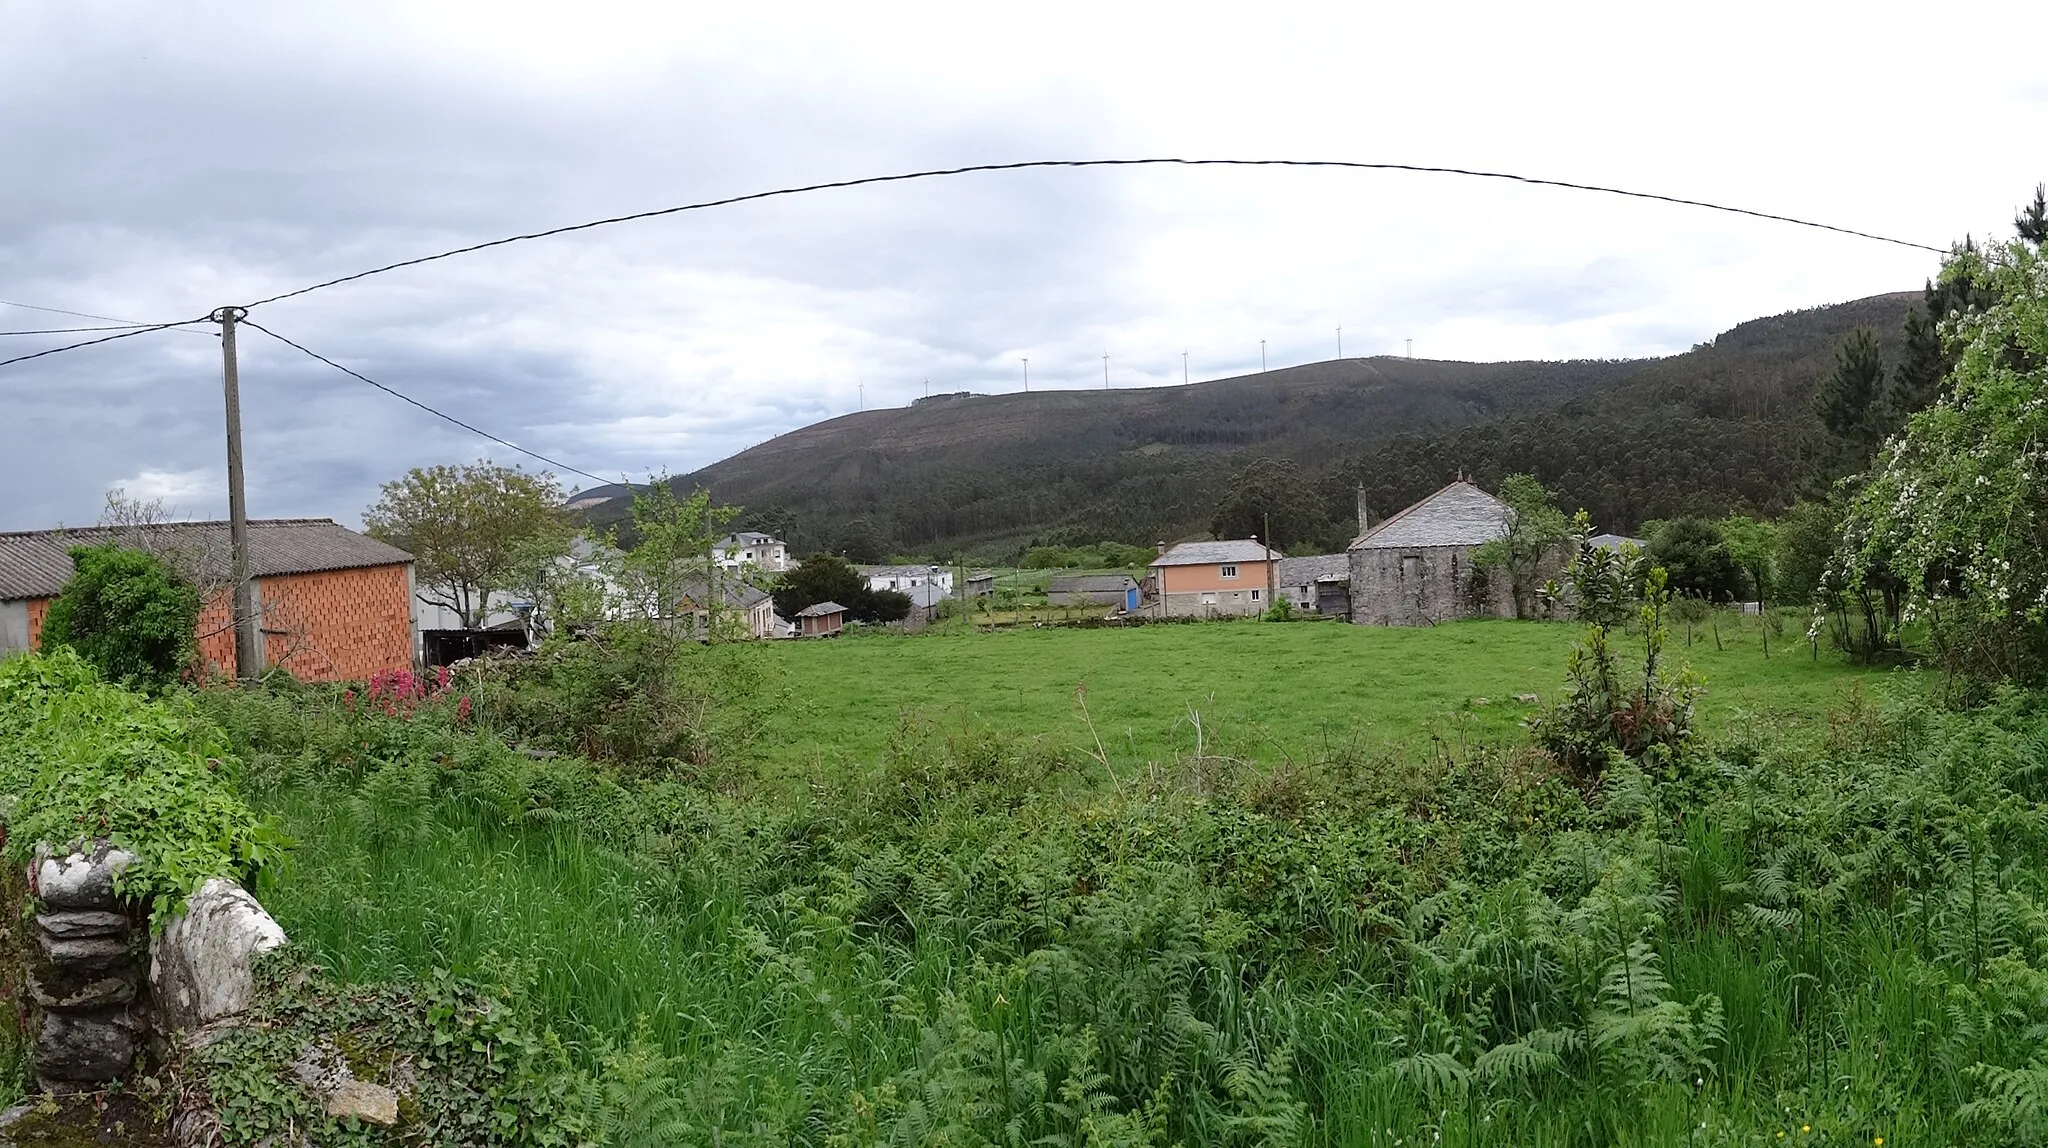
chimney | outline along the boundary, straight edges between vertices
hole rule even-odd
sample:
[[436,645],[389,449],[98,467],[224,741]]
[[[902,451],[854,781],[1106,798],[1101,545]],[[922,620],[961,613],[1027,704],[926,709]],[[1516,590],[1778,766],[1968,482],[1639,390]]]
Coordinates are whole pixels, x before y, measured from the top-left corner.
[[1358,532],[1361,537],[1370,530],[1370,512],[1365,489],[1362,484],[1357,488],[1356,497],[1356,508],[1358,528]]
[[1167,551],[1167,544],[1162,540],[1156,543],[1156,557],[1163,557]]

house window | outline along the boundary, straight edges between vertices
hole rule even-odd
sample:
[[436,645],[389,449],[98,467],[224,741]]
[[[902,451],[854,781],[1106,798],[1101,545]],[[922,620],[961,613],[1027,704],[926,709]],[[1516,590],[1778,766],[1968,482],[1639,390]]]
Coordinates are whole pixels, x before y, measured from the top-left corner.
[[1402,575],[1404,579],[1421,577],[1423,572],[1422,557],[1418,555],[1408,555],[1402,557]]
[[1206,605],[1215,605],[1218,600],[1217,594],[1213,592],[1209,592],[1201,594],[1201,604]]
[[1255,589],[1250,592],[1250,597],[1252,601],[1258,601],[1261,597],[1261,591]]
[[1231,579],[1238,577],[1238,567],[1233,564],[1220,565],[1219,574],[1221,578]]

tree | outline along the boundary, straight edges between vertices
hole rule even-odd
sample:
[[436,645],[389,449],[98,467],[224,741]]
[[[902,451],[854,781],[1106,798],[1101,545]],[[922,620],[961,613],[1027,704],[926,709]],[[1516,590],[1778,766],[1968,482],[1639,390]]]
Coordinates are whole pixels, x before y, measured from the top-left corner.
[[2039,242],[2016,240],[1951,254],[1941,278],[1981,284],[1993,300],[1981,310],[1955,314],[1942,329],[1958,357],[1943,399],[1909,419],[1903,434],[1882,453],[1869,481],[1852,498],[1837,567],[1851,590],[1883,589],[1885,577],[1896,577],[1905,620],[1927,619],[1940,651],[1952,667],[1982,677],[2033,680],[2048,672],[2048,472],[2042,467],[2042,443],[2048,442],[2048,258]]
[[1885,392],[1886,370],[1883,353],[1873,330],[1859,327],[1846,336],[1838,348],[1835,366],[1816,394],[1816,412],[1823,424],[1842,445],[1857,469],[1867,460],[1883,436],[1884,422],[1881,400]]
[[108,679],[137,688],[167,685],[194,660],[199,598],[196,590],[159,557],[143,551],[106,545],[70,549],[75,573],[49,607],[40,633],[43,649],[71,647]]
[[1721,530],[1714,522],[1694,517],[1684,517],[1661,524],[1651,541],[1650,553],[1653,561],[1667,571],[1669,585],[1674,593],[1690,595],[1712,602],[1729,602],[1741,593],[1744,585],[1744,572],[1729,549]]
[[540,538],[559,538],[565,551],[571,535],[564,517],[562,491],[551,473],[534,474],[484,461],[472,465],[417,468],[382,486],[380,500],[363,514],[367,534],[414,554],[418,597],[456,612],[465,630],[479,627],[489,613],[491,593],[511,588],[516,557]]
[[784,574],[772,592],[775,610],[781,618],[794,620],[802,610],[830,600],[850,609],[868,593],[866,581],[844,558],[830,554],[819,553],[812,555]]
[[1751,591],[1761,610],[1775,589],[1775,574],[1780,543],[1777,525],[1770,521],[1737,514],[1724,517],[1716,525],[1722,536],[1725,548],[1737,566],[1748,579]]
[[2048,183],[2037,184],[2036,193],[2032,202],[2021,209],[2015,218],[2016,233],[2020,239],[2037,246],[2048,242]]
[[629,525],[635,542],[631,548],[615,555],[610,573],[623,598],[622,607],[627,614],[650,618],[670,617],[685,599],[702,599],[715,631],[724,604],[717,584],[727,576],[716,566],[714,549],[739,509],[713,505],[708,490],[699,489],[679,500],[668,476],[651,477],[645,490],[633,493]]
[[1226,493],[1212,517],[1210,532],[1216,538],[1258,537],[1280,551],[1305,545],[1318,546],[1333,529],[1314,490],[1292,459],[1255,458],[1240,466],[1229,480]]
[[1775,560],[1776,592],[1780,600],[1813,603],[1822,591],[1829,564],[1834,554],[1841,529],[1843,509],[1838,502],[1801,501],[1795,505],[1777,521],[1778,549]]
[[1515,474],[1503,479],[1497,496],[1510,510],[1504,537],[1483,544],[1473,554],[1474,565],[1483,570],[1501,570],[1508,578],[1517,618],[1530,616],[1537,587],[1542,583],[1544,565],[1567,559],[1578,541],[1574,520],[1557,508],[1553,494],[1531,474]]

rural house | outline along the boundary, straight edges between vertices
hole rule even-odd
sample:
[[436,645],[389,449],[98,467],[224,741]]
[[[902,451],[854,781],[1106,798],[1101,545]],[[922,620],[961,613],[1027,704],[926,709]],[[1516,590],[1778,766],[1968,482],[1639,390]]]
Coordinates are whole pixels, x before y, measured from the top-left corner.
[[1048,604],[1054,606],[1105,605],[1118,607],[1127,612],[1136,613],[1140,604],[1139,585],[1128,575],[1114,574],[1110,575],[1071,575],[1055,577],[1050,580],[1047,593]]
[[1421,625],[1449,619],[1480,616],[1514,617],[1514,605],[1507,581],[1476,571],[1471,557],[1479,546],[1505,536],[1512,513],[1506,505],[1471,483],[1459,479],[1366,531],[1348,548],[1353,622],[1387,625]]
[[921,601],[916,591],[926,587],[933,587],[939,600],[950,596],[954,586],[954,573],[950,567],[912,564],[908,565],[860,565],[855,568],[866,579],[869,589],[875,591],[891,590],[911,595],[914,601]]
[[1186,542],[1171,548],[1159,543],[1159,554],[1149,566],[1145,588],[1146,610],[1155,616],[1184,617],[1246,616],[1259,614],[1268,607],[1277,576],[1276,566],[1283,555],[1255,539]]
[[765,572],[778,573],[787,570],[789,566],[787,545],[782,541],[764,533],[754,532],[737,532],[727,536],[714,546],[714,559],[723,570],[734,571],[749,567]]
[[[360,680],[375,673],[410,668],[414,662],[411,555],[326,519],[280,519],[249,522],[250,567],[260,611],[260,642],[267,666],[282,666],[304,681]],[[227,675],[236,672],[230,588],[231,551],[227,522],[209,521],[122,527],[88,527],[0,534],[0,652],[38,648],[47,608],[73,574],[71,547],[113,544],[155,552],[202,590],[197,636],[201,662]]]
[[1277,568],[1277,597],[1287,601],[1299,612],[1326,616],[1349,617],[1351,610],[1350,585],[1350,558],[1348,552],[1281,559]]
[[797,621],[799,637],[827,637],[837,635],[843,627],[846,608],[835,602],[828,601],[815,604],[798,611]]
[[[721,579],[715,588],[723,619],[719,628],[722,634],[735,624],[743,625],[746,635],[757,640],[779,637],[789,632],[789,626],[775,615],[771,594],[739,579]],[[695,579],[684,585],[674,610],[675,615],[688,619],[693,632],[707,635],[712,628],[709,604],[713,596],[701,579]]]

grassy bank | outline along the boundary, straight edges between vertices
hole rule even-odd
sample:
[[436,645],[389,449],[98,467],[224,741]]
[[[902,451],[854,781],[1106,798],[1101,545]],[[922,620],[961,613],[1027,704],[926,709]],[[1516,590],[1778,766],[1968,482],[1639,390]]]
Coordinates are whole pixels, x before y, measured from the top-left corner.
[[[1514,698],[1535,693],[1545,705],[1556,700],[1567,652],[1582,628],[1566,623],[1470,621],[1425,628],[1362,627],[1329,622],[1273,624],[1246,622],[1088,630],[1037,629],[781,644],[774,650],[794,701],[764,740],[763,753],[784,768],[878,761],[900,715],[986,724],[1012,737],[1044,738],[1064,749],[1101,743],[1104,754],[1122,770],[1196,753],[1199,718],[1203,751],[1274,762],[1338,742],[1425,750],[1432,739],[1457,744],[1512,736],[1537,708]],[[1673,634],[1670,653],[1691,663],[1708,683],[1701,710],[1708,730],[1727,730],[1755,720],[1780,726],[1817,719],[1876,674],[1828,651],[1813,659],[1797,629],[1773,640],[1772,657],[1764,658],[1759,620],[1728,615],[1717,629],[1699,628],[1688,648],[1682,625]],[[1084,685],[1092,736],[1075,694]]]

